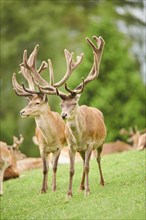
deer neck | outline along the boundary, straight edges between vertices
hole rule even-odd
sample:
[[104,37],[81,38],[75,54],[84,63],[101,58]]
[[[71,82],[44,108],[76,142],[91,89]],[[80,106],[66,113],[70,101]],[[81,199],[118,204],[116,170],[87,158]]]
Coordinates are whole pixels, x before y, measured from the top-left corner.
[[38,117],[35,118],[36,124],[38,129],[41,131],[42,135],[44,138],[46,142],[47,143],[51,141],[49,138],[52,136],[50,134],[53,130],[53,115],[51,111],[49,106],[47,106],[47,107],[43,109],[43,110]]
[[70,131],[76,140],[80,140],[80,139],[82,136],[83,128],[84,120],[81,113],[79,105],[76,109],[76,110],[73,117],[67,121],[67,125],[68,125]]

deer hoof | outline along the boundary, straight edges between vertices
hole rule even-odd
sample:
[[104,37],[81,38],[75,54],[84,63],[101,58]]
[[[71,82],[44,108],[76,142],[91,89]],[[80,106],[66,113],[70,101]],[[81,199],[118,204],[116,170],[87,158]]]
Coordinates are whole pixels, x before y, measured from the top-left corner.
[[41,194],[43,194],[47,192],[47,190],[46,189],[42,189],[41,192]]
[[88,196],[90,195],[90,190],[85,191],[85,194],[83,195]]
[[101,186],[105,186],[105,182],[103,181],[101,181],[100,184]]
[[67,198],[71,198],[73,196],[72,192],[68,192],[67,194]]
[[82,184],[79,189],[79,191],[84,191],[85,188]]
[[52,192],[55,192],[56,191],[56,187],[53,187],[52,190]]

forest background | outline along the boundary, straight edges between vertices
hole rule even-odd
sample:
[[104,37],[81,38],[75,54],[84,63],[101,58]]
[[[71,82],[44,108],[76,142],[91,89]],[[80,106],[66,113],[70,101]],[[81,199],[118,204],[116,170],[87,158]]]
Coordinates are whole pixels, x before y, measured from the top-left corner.
[[[73,88],[80,83],[82,77],[86,77],[93,63],[93,54],[91,49],[86,42],[86,37],[90,38],[94,35],[103,37],[106,43],[100,67],[100,73],[99,77],[88,85],[85,89],[80,99],[80,103],[99,108],[104,114],[106,124],[108,133],[106,141],[125,140],[118,131],[122,128],[130,129],[128,127],[137,126],[139,130],[146,128],[145,87],[146,83],[145,72],[146,49],[145,40],[145,33],[146,23],[144,10],[146,7],[146,1],[112,0],[62,0],[58,1],[18,0],[0,0],[1,21],[0,52],[0,72],[1,76],[0,81],[0,139],[12,145],[12,135],[19,136],[20,132],[25,138],[21,151],[29,156],[39,156],[38,148],[33,143],[32,138],[35,133],[35,121],[31,118],[22,119],[19,114],[20,110],[27,104],[26,98],[16,96],[11,84],[12,75],[15,71],[19,83],[24,82],[27,87],[27,83],[18,73],[20,69],[19,64],[22,63],[22,57],[24,49],[27,49],[29,54],[32,51],[36,44],[40,45],[38,57],[38,66],[44,60],[51,59],[53,64],[55,79],[56,83],[64,75],[66,68],[64,53],[64,48],[74,52],[75,56],[79,55],[82,51],[85,55],[82,65],[73,73],[68,82],[69,87]],[[49,96],[49,103],[52,110],[60,112],[59,97],[55,96]],[[49,81],[49,74],[47,69],[43,74],[44,78]],[[60,88],[64,91],[64,87]]]

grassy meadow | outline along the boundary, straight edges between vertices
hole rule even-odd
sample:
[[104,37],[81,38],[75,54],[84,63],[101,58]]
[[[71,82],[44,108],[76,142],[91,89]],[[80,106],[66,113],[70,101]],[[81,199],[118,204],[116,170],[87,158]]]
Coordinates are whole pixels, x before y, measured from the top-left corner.
[[120,220],[142,220],[146,219],[145,212],[145,194],[146,190],[145,179],[145,151],[139,152],[133,151],[117,154],[110,155],[102,157],[102,164],[103,172],[106,183],[105,187],[101,187],[99,184],[99,174],[96,160],[92,158],[90,165],[90,173],[89,178],[91,194],[89,196],[85,197],[83,192],[79,192],[79,188],[82,171],[82,163],[80,162],[76,163],[73,187],[73,197],[68,202],[66,199],[66,194],[68,186],[69,172],[69,165],[59,165],[57,176],[57,192],[51,192],[51,179],[52,171],[50,167],[49,176],[49,188],[47,194],[40,194],[40,190],[42,181],[42,170],[40,169],[24,172],[20,178],[11,180],[4,182],[4,194],[0,199],[1,205],[0,220],[34,220],[41,219],[39,220],[62,219],[90,219],[109,220],[113,219]]

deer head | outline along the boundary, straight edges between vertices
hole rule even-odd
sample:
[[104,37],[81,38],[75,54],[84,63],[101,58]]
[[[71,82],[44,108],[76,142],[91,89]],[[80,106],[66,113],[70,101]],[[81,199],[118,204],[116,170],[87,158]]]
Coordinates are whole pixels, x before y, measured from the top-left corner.
[[20,116],[23,117],[30,117],[32,118],[37,117],[44,112],[44,110],[48,108],[48,106],[47,97],[44,95],[45,96],[41,95],[35,94],[29,99],[27,100],[29,101],[27,106],[20,111]]
[[66,83],[65,84],[65,88],[68,93],[69,94],[64,94],[57,89],[56,90],[58,96],[60,96],[61,100],[61,107],[62,111],[61,115],[63,119],[72,119],[76,113],[79,107],[78,102],[80,98],[80,96],[84,89],[87,84],[91,81],[98,77],[99,73],[99,67],[104,47],[104,40],[100,37],[93,36],[93,38],[96,42],[98,45],[98,47],[95,46],[90,39],[86,39],[90,46],[92,47],[94,55],[94,62],[90,72],[89,73],[85,80],[82,77],[82,82],[73,90],[69,88],[68,87]]
[[36,66],[36,59],[39,46],[37,44],[33,51],[30,55],[28,59],[27,58],[27,50],[24,50],[23,57],[23,62],[24,63],[20,64],[20,72],[26,80],[28,82],[29,88],[26,88],[22,82],[22,85],[20,85],[16,79],[16,74],[14,73],[12,77],[12,84],[15,92],[18,96],[22,96],[26,97],[29,102],[29,103],[26,107],[26,108],[20,111],[20,115],[23,117],[30,116],[33,112],[33,108],[35,112],[36,110],[37,103],[41,103],[40,102],[45,104],[47,103],[47,99],[46,95],[42,94],[40,90],[35,90],[35,86],[37,86],[36,82],[35,82],[31,73],[32,70],[38,74],[39,74],[49,66],[47,64],[44,60],[42,63],[39,69],[37,71]]

